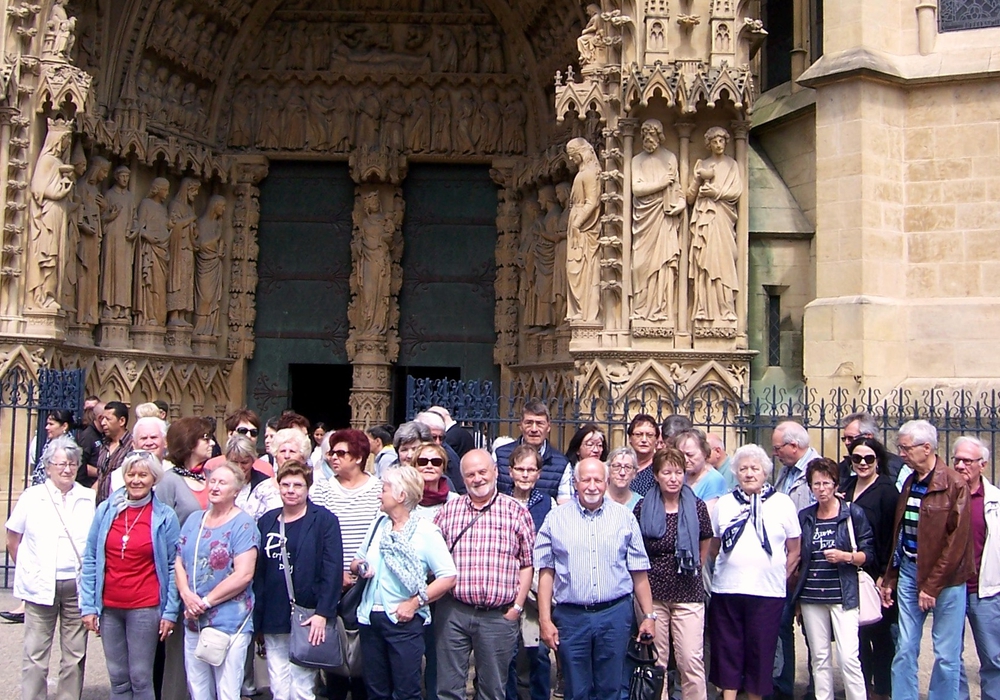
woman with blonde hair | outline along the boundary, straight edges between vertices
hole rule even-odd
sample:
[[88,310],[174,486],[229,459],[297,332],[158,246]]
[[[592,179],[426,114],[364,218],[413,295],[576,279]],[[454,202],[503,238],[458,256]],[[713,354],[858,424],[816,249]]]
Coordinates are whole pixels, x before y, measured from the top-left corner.
[[[287,460],[293,459],[307,464],[311,453],[311,439],[297,428],[286,428],[277,431],[271,440],[271,447],[275,460],[275,474]],[[272,476],[256,485],[246,499],[243,510],[256,521],[266,512],[282,506],[279,487],[276,477]]]

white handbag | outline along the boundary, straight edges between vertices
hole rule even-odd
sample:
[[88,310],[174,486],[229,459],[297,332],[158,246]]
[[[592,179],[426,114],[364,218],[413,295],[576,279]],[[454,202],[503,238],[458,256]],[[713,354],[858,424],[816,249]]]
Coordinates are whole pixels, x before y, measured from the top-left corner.
[[[231,635],[211,627],[203,627],[198,623],[199,630],[198,641],[195,653],[196,658],[215,667],[221,666],[225,661],[229,650],[235,640],[236,636],[240,634],[253,613],[249,612],[235,633]],[[197,581],[198,548],[203,532],[205,515],[203,515],[195,545],[192,580]]]
[[[880,592],[871,576],[860,567],[858,567],[859,621],[860,626],[870,625],[879,622],[882,618],[882,601]],[[848,522],[848,530],[852,552],[858,552],[853,524],[853,519],[849,511]]]

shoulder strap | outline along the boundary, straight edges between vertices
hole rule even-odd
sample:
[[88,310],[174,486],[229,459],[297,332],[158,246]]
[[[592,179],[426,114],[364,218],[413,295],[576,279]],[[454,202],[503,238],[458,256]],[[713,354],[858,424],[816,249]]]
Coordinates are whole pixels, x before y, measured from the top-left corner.
[[459,533],[449,548],[449,553],[453,553],[453,552],[459,541],[484,514],[489,510],[499,497],[499,494],[496,494],[493,500],[489,503],[473,517],[470,521]]
[[82,566],[82,559],[71,534],[66,524],[60,507],[54,498],[49,488],[48,484],[42,484],[52,503],[64,531],[68,539],[77,561],[77,566]]
[[856,553],[858,550],[857,548],[855,532],[853,524],[853,515],[851,511],[850,504],[848,507],[848,521],[847,525],[850,541],[852,553]]
[[358,551],[363,555],[367,555],[368,550],[373,540],[375,534],[381,525],[389,516],[382,515],[372,528],[364,547]]
[[290,572],[289,560],[287,555],[285,531],[285,526],[283,514],[279,514],[277,518],[279,525],[279,534],[281,542],[280,550],[281,558],[289,601],[295,605],[295,597],[293,584]]

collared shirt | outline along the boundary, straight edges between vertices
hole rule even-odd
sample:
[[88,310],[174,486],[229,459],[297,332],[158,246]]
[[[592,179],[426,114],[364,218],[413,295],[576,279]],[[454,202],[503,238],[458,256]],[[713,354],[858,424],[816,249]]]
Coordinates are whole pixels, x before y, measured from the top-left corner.
[[794,466],[785,466],[775,484],[776,490],[790,496],[798,509],[800,510],[816,502],[816,498],[805,479],[806,468],[812,460],[820,457],[819,453],[813,448],[809,447],[802,457],[798,460]]
[[979,576],[987,534],[987,527],[985,517],[985,492],[984,481],[980,479],[977,490],[970,493],[969,505],[971,518],[971,526],[974,549],[975,565],[974,573],[967,583],[967,592],[978,595],[979,589]]
[[555,570],[554,601],[558,603],[589,605],[611,601],[632,593],[633,584],[630,572],[649,570],[650,563],[645,550],[639,525],[631,510],[605,497],[603,504],[594,510],[589,510],[574,500],[564,504],[551,511],[538,533],[534,553],[536,569],[546,568]]
[[903,555],[916,562],[918,555],[918,525],[922,500],[927,493],[934,473],[933,468],[923,480],[914,480],[911,485],[909,494],[907,498],[900,531],[900,538],[899,547]]
[[[528,511],[512,497],[497,493],[492,500],[481,509],[475,508],[468,494],[450,501],[443,506],[434,519],[452,553],[458,574],[452,594],[456,599],[468,605],[492,607],[499,607],[513,603],[518,593],[520,569],[532,566],[532,550],[535,538],[533,523]],[[475,517],[475,522],[466,530]]]
[[97,502],[99,503],[106,499],[113,491],[112,484],[112,473],[121,467],[127,455],[132,449],[132,436],[130,432],[125,432],[119,440],[119,445],[112,454],[107,438],[101,441],[97,459],[98,482],[97,495]]

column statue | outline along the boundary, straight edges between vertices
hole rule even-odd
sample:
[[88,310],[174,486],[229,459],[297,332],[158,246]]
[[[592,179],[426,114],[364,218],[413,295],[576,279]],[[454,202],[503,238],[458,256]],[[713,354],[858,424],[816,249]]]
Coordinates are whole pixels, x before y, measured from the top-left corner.
[[537,309],[534,315],[536,326],[553,326],[558,322],[553,313],[553,306],[556,258],[556,253],[560,236],[558,228],[561,210],[558,206],[555,190],[551,185],[545,185],[538,190],[538,202],[541,208],[542,216],[535,241],[534,265],[535,269],[535,290]]
[[516,262],[520,270],[518,296],[522,311],[521,318],[522,325],[526,327],[537,325],[535,316],[538,308],[538,299],[535,268],[535,256],[536,240],[539,236],[540,220],[540,208],[536,200],[527,199],[523,203],[521,209],[521,227],[520,242]]
[[167,207],[164,203],[169,193],[169,181],[164,178],[155,178],[151,184],[148,195],[139,205],[135,228],[138,244],[135,267],[135,293],[134,308],[136,325],[165,327],[167,315],[167,286],[170,255],[169,246],[171,234],[169,226]]
[[210,200],[204,215],[199,219],[197,224],[195,294],[195,335],[214,336],[218,335],[221,301],[223,297],[223,264],[226,253],[226,246],[224,237],[226,204],[225,196],[215,195]]
[[78,142],[73,149],[70,164],[73,168],[72,175],[74,186],[66,200],[67,221],[65,247],[65,255],[61,258],[62,294],[60,305],[70,319],[75,319],[77,314],[78,268],[78,249],[81,237],[79,225],[82,206],[79,193],[79,187],[87,171],[87,160],[82,145]]
[[570,210],[569,209],[572,185],[569,181],[558,182],[555,188],[556,195],[560,210],[560,214],[558,222],[558,238],[556,242],[555,261],[552,284],[553,290],[553,317],[556,325],[560,325],[566,320],[568,284],[566,271],[567,251],[567,230]]
[[77,274],[76,305],[76,320],[79,325],[96,325],[98,321],[99,296],[100,254],[102,238],[102,215],[108,206],[101,192],[101,185],[110,172],[110,161],[98,156],[93,158],[89,169],[83,178],[77,182],[77,193],[79,200],[78,222],[79,240],[76,254]]
[[691,245],[690,276],[694,283],[694,321],[735,322],[737,318],[735,307],[735,295],[739,287],[736,264],[737,255],[736,224],[738,216],[738,203],[743,188],[738,163],[724,153],[730,134],[722,127],[710,127],[705,134],[705,142],[711,152],[711,156],[696,161],[689,190],[687,194],[689,202],[693,202],[691,225],[692,241]]
[[120,165],[114,171],[114,184],[105,195],[105,206],[101,219],[103,231],[101,271],[101,291],[102,319],[117,320],[128,320],[132,301],[132,288],[133,276],[136,206],[130,188],[130,168]]
[[194,310],[195,247],[197,218],[193,208],[193,202],[200,189],[200,183],[192,178],[184,178],[177,193],[169,205],[168,214],[168,224],[170,232],[169,259],[169,276],[167,284],[167,299],[168,323],[172,326],[191,327],[191,314]]
[[641,129],[642,151],[632,158],[633,228],[632,281],[632,301],[631,318],[654,322],[675,320],[677,277],[680,254],[679,228],[686,201],[679,183],[679,172],[676,156],[664,147],[664,132],[660,121],[651,118],[643,123]]
[[67,252],[67,217],[68,198],[74,183],[73,166],[62,161],[72,141],[72,126],[66,122],[50,120],[47,134],[30,182],[29,215],[30,232],[27,254],[26,288],[28,306],[41,310],[58,310],[62,294],[63,273]]
[[594,322],[598,320],[600,301],[600,266],[598,258],[598,243],[600,224],[600,176],[601,168],[592,145],[583,138],[574,138],[568,142],[566,148],[569,159],[579,168],[573,182],[570,199],[570,212],[567,225],[567,259],[566,270],[569,290],[567,318],[572,321]]
[[362,196],[363,212],[355,211],[354,222],[356,233],[352,241],[354,264],[351,279],[351,287],[355,297],[351,305],[351,323],[358,337],[382,336],[389,330],[389,316],[392,246],[396,229],[395,215],[382,212],[381,200],[378,190],[370,190]]

